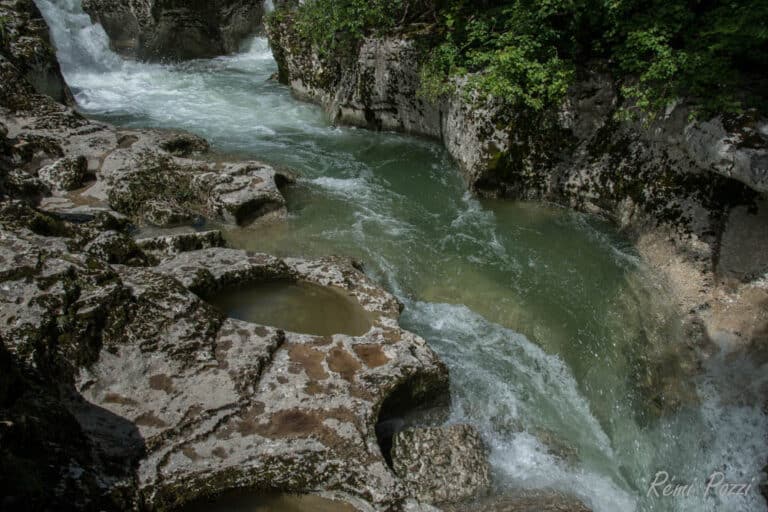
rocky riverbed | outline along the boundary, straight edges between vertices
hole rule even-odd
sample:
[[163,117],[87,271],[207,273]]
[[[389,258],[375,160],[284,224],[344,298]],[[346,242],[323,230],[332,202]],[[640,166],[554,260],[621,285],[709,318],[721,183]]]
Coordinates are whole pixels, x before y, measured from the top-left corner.
[[[567,491],[519,491],[500,496],[493,488],[496,468],[489,466],[489,433],[464,424],[445,425],[450,384],[447,366],[421,337],[400,327],[401,302],[366,275],[359,261],[340,257],[294,258],[226,247],[234,232],[254,238],[287,222],[286,194],[297,175],[281,167],[214,153],[205,139],[184,131],[123,128],[84,117],[73,108],[73,96],[60,71],[44,21],[32,0],[0,1],[3,24],[0,58],[0,414],[0,484],[3,509],[177,509],[240,489],[255,493],[254,499],[277,492],[312,493],[341,500],[360,510],[588,510]],[[270,27],[281,78],[302,98],[322,103],[337,122],[440,138],[463,170],[471,189],[482,194],[553,200],[613,218],[671,287],[686,320],[685,377],[699,373],[721,346],[737,360],[745,354],[757,366],[767,361],[768,289],[766,282],[765,122],[755,115],[688,125],[685,105],[650,127],[614,124],[615,100],[611,79],[596,72],[572,91],[567,105],[531,130],[534,121],[508,118],[491,105],[479,110],[457,101],[434,105],[417,96],[415,49],[407,38],[368,39],[353,62],[327,62],[295,38],[287,24]],[[119,2],[115,5],[95,1],[82,2],[91,17],[103,24],[115,50],[147,60],[175,60],[231,53],[261,21],[262,2]],[[303,334],[231,318],[212,305],[217,294],[275,283],[305,283],[349,298],[365,313],[367,331],[359,336]],[[676,358],[646,353],[637,364],[646,375],[644,406],[663,416],[684,402]],[[569,422],[582,422],[577,384],[563,364],[529,344],[514,355],[512,364],[533,359],[532,383],[564,381],[569,402],[560,405]],[[585,455],[543,427],[533,432],[543,446],[526,453],[557,459],[553,472]],[[423,329],[450,336],[454,319],[481,324],[463,308],[410,301],[412,308],[443,307],[447,312]],[[527,439],[519,420],[495,413],[489,424]],[[595,445],[611,453],[606,434],[598,429]],[[527,412],[525,401],[505,395],[500,398]],[[504,348],[517,346],[517,335],[506,331]],[[514,371],[504,368],[497,381],[515,380]],[[500,328],[487,328],[479,334],[493,340]],[[502,349],[487,365],[507,358]],[[154,235],[181,226],[183,233]],[[461,350],[484,351],[479,344],[456,349]],[[327,177],[326,185],[348,185]]]
[[[285,203],[279,188],[292,182],[291,176],[260,162],[223,160],[210,154],[207,141],[182,131],[124,130],[86,119],[60,100],[69,98],[39,13],[31,1],[3,2],[2,83],[0,245],[0,365],[0,460],[3,509],[170,509],[233,489],[334,493],[358,502],[363,509],[419,508],[422,483],[418,475],[401,480],[389,468],[375,432],[382,404],[394,398],[403,412],[435,401],[444,403],[448,392],[448,371],[422,339],[398,326],[401,304],[367,278],[353,261],[336,258],[318,260],[284,259],[227,248],[219,231],[133,239],[134,226],[168,227],[191,224],[202,218],[238,225],[285,213]],[[312,283],[348,293],[372,319],[372,326],[362,336],[298,334],[228,318],[203,299],[217,291],[275,281]],[[436,442],[442,451],[460,449],[478,455],[457,465],[438,458],[430,464],[456,481],[451,497],[466,498],[488,486],[487,467],[478,479],[465,476],[486,465],[484,449],[473,436],[464,443]],[[440,497],[428,495],[422,502],[438,501]],[[60,84],[53,98],[51,84]]]

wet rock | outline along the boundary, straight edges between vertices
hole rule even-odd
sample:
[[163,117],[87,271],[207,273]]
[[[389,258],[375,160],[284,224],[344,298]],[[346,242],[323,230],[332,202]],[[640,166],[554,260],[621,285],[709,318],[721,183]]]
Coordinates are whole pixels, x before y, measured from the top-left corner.
[[85,204],[75,204],[71,199],[64,197],[47,197],[42,199],[38,206],[39,210],[49,214],[60,219],[75,223],[94,223],[107,229],[125,228],[128,223],[127,217],[105,206],[96,206]]
[[90,242],[85,246],[84,251],[89,254],[99,259],[112,264],[141,265],[146,264],[146,257],[136,244],[132,238],[124,234],[113,231],[105,231],[100,233]]
[[284,208],[285,201],[277,186],[277,173],[272,167],[256,162],[212,162],[178,157],[157,149],[170,145],[177,150],[178,134],[155,131],[132,131],[121,133],[123,140],[130,136],[130,145],[124,144],[111,152],[104,158],[99,174],[105,183],[102,192],[111,208],[156,226],[168,227],[191,222],[195,215],[207,216],[235,224],[244,225],[265,214]]
[[[0,96],[3,118],[0,220],[0,480],[14,491],[2,497],[2,508],[111,510],[166,509],[230,490],[256,488],[298,493],[321,492],[340,494],[374,509],[415,508],[412,492],[389,470],[374,432],[382,402],[405,383],[420,383],[408,396],[447,394],[448,371],[424,340],[398,326],[399,301],[366,278],[350,261],[334,257],[318,260],[285,259],[220,248],[220,233],[141,241],[148,255],[127,234],[127,219],[142,223],[153,203],[244,224],[260,214],[285,207],[277,186],[291,179],[259,162],[217,162],[196,157],[208,149],[204,141],[186,133],[154,130],[122,130],[87,119],[48,96],[40,95],[25,76],[23,65],[8,60],[5,46],[0,55]],[[205,293],[227,287],[283,279],[337,287],[356,299],[372,320],[372,327],[364,336],[314,336],[286,333],[273,327],[228,319],[204,300]],[[87,188],[39,200],[51,192],[38,177],[42,175],[60,189],[72,188],[85,171],[96,178]],[[26,0],[1,5],[22,9],[33,4]]]
[[[242,488],[267,488],[295,492],[324,491],[345,494],[378,508],[400,507],[414,496],[389,470],[377,443],[375,425],[382,402],[403,382],[418,380],[423,392],[447,392],[447,370],[422,339],[398,327],[399,303],[345,260],[336,258],[314,261],[281,258],[220,248],[180,253],[157,266],[130,266],[134,245],[120,232],[101,232],[93,239],[92,228],[49,218],[50,226],[35,232],[31,208],[21,205],[0,210],[4,236],[0,240],[0,365],[10,366],[0,374],[0,394],[13,397],[28,367],[37,380],[53,387],[69,383],[65,394],[39,391],[19,409],[0,408],[4,439],[16,439],[12,453],[0,450],[2,476],[8,476],[7,461],[22,459],[52,469],[43,480],[47,490],[34,498],[21,486],[11,505],[25,499],[46,505],[67,502],[109,509],[174,507],[205,496]],[[357,299],[376,321],[365,336],[314,336],[285,333],[272,327],[228,319],[192,292],[288,278],[341,288]],[[217,243],[220,234],[161,238],[141,243],[159,252],[181,251],[200,244]],[[53,404],[35,415],[39,428],[19,422],[22,415],[43,403],[43,397]],[[35,452],[35,445],[46,446],[46,453]]]
[[215,230],[196,233],[187,233],[181,234],[139,239],[137,241],[138,247],[143,251],[161,259],[174,257],[180,253],[218,247],[225,247],[226,243],[222,235],[221,231]]
[[159,147],[165,151],[177,157],[189,157],[206,153],[210,150],[210,146],[206,140],[196,135],[180,132],[182,133],[173,133],[163,141],[159,143]]
[[[392,302],[371,297],[363,302],[381,315],[378,326],[362,339],[338,335],[329,338],[291,334],[231,319],[222,322],[205,303],[169,283],[168,271],[195,277],[186,284],[195,286],[199,281],[227,283],[234,279],[269,280],[286,276],[317,282],[321,276],[365,298],[374,289],[358,271],[322,262],[281,261],[268,256],[221,249],[184,253],[154,269],[121,269],[121,276],[143,308],[131,338],[139,342],[120,346],[114,355],[104,355],[81,380],[85,397],[123,416],[134,418],[148,444],[148,453],[139,470],[140,485],[152,504],[170,506],[223,490],[247,487],[278,488],[297,492],[310,489],[342,490],[373,503],[391,503],[409,495],[390,474],[378,449],[373,427],[377,405],[394,383],[413,373],[431,376],[435,386],[445,386],[445,369],[420,339],[392,325],[391,310],[379,311],[376,305]],[[356,356],[356,345],[376,343],[389,355],[387,364],[370,366]],[[166,354],[161,358],[142,356],[146,351]],[[127,372],[125,360],[136,361]],[[339,274],[347,277],[345,282],[338,282]]]
[[237,51],[243,40],[255,33],[262,21],[263,9],[262,0],[227,0],[182,2],[177,0],[150,0],[139,2],[129,1],[83,0],[83,8],[95,22],[101,23],[110,38],[113,49],[121,53],[150,61],[179,60],[212,57]]
[[449,427],[439,427],[408,429],[394,435],[392,450],[392,461],[394,471],[405,483],[419,500],[428,503],[457,502],[485,492],[490,484],[489,467],[486,449],[477,431],[468,425],[454,425]]
[[7,196],[22,199],[26,199],[32,202],[36,202],[40,197],[50,194],[50,189],[43,181],[20,169],[14,168],[7,172],[3,177],[3,181],[2,186]]
[[141,211],[141,217],[144,222],[150,225],[158,227],[174,227],[189,224],[194,220],[194,214],[188,210],[180,206],[161,200],[150,199],[143,203],[143,207]]
[[227,164],[221,169],[214,173],[204,173],[195,177],[193,186],[199,189],[208,191],[208,206],[219,217],[232,224],[245,225],[251,221],[268,213],[278,210],[285,210],[285,201],[277,186],[276,174],[273,168],[255,163],[245,163],[241,164]]
[[266,214],[285,212],[285,201],[277,185],[292,182],[291,176],[259,162],[215,162],[190,158],[205,152],[209,146],[203,139],[183,132],[152,130],[118,130],[108,125],[77,118],[68,108],[54,104],[48,97],[38,104],[44,111],[36,109],[21,111],[6,120],[9,134],[16,142],[17,158],[28,171],[15,168],[5,175],[4,187],[16,197],[26,196],[35,202],[50,193],[50,188],[33,174],[39,174],[58,189],[64,190],[79,187],[84,179],[96,177],[89,187],[66,196],[68,201],[47,201],[45,208],[74,219],[80,217],[84,220],[98,210],[118,212],[136,222],[162,227],[190,224],[200,216],[245,225]]
[[38,177],[52,189],[60,191],[70,191],[82,187],[88,177],[88,172],[87,161],[85,157],[81,156],[73,158],[63,158],[50,165],[41,168],[38,172]]

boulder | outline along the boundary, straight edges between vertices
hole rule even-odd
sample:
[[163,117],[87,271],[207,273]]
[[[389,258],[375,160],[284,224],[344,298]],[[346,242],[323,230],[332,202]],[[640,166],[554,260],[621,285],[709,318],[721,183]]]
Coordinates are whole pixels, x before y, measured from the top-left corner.
[[192,223],[195,217],[193,213],[182,206],[161,200],[155,199],[151,199],[144,202],[140,214],[140,218],[147,224],[161,228],[170,228]]
[[473,427],[466,425],[453,425],[448,427],[437,427],[406,429],[394,435],[391,455],[393,469],[418,500],[428,503],[440,503],[461,501],[485,492],[490,484],[490,470],[485,446],[477,431]]
[[284,182],[290,178],[280,175],[272,167],[254,162],[247,162],[240,164],[228,164],[214,172],[206,172],[195,176],[193,186],[206,192],[208,196],[208,207],[216,216],[231,224],[245,225],[260,217],[275,211],[285,212],[285,201],[278,188],[278,181]]
[[[278,489],[295,492],[321,489],[345,492],[372,503],[392,503],[408,497],[408,492],[392,477],[377,446],[374,428],[377,406],[395,383],[414,375],[428,375],[435,387],[446,389],[446,371],[423,341],[391,323],[398,309],[395,300],[369,282],[356,270],[333,261],[285,260],[233,250],[212,248],[201,251],[185,252],[153,269],[121,267],[120,277],[136,299],[135,321],[126,326],[126,343],[109,352],[78,378],[78,387],[87,400],[135,422],[147,444],[147,453],[140,463],[138,485],[151,506],[173,507],[203,496],[246,487]],[[369,334],[357,338],[346,336],[319,337],[287,333],[265,326],[220,317],[187,288],[194,288],[199,293],[232,285],[277,279],[297,279],[343,287],[380,319]],[[381,357],[370,357],[370,346],[381,352]],[[183,286],[174,276],[187,277]]]

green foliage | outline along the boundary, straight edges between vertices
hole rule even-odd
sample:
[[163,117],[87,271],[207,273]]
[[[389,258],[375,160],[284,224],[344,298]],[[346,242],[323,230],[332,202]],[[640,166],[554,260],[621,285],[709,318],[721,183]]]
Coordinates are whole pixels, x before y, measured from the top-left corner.
[[383,31],[392,28],[395,24],[402,5],[402,0],[308,0],[298,11],[294,22],[299,35],[310,41],[323,53],[335,53],[352,50],[360,39],[369,33]]
[[523,1],[487,3],[484,9],[477,9],[474,2],[452,1],[448,7],[441,9],[437,33],[441,41],[429,55],[422,69],[423,95],[433,98],[451,92],[450,84],[453,78],[469,73],[471,88],[479,93],[481,98],[490,97],[501,99],[516,107],[537,111],[561,100],[573,78],[575,67],[575,54],[578,50],[575,34],[580,13],[577,2],[566,0]]
[[607,12],[614,49],[612,56],[621,75],[635,77],[635,82],[622,88],[625,95],[634,101],[639,111],[658,112],[677,98],[684,97],[694,100],[704,113],[725,112],[738,112],[747,107],[765,108],[765,84],[758,83],[765,80],[768,61],[768,2],[753,0],[729,1],[693,1],[673,0],[635,1],[612,2]]
[[416,18],[434,25],[421,67],[422,95],[434,99],[454,92],[455,79],[465,76],[480,98],[494,97],[514,107],[538,111],[561,102],[576,74],[596,59],[608,64],[610,70],[622,81],[627,114],[657,114],[678,97],[697,102],[702,112],[737,112],[749,107],[765,108],[768,89],[765,85],[768,62],[768,2],[762,0],[459,0],[309,0],[297,10],[296,25],[300,33],[323,51],[338,53],[340,49],[353,49],[362,36],[395,30]]

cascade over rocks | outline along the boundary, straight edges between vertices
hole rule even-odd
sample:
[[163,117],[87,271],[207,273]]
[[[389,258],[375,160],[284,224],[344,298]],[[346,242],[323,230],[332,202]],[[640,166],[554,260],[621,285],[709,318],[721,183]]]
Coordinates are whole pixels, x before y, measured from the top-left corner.
[[171,61],[212,57],[237,51],[244,39],[254,34],[262,22],[263,10],[263,0],[119,0],[83,0],[83,8],[93,20],[103,26],[115,51],[144,60],[155,61]]

